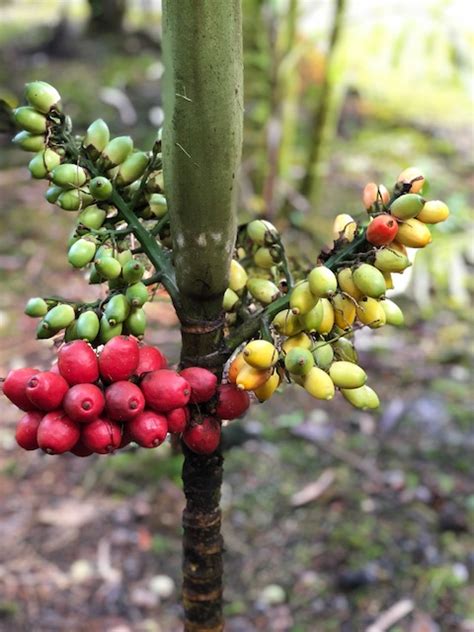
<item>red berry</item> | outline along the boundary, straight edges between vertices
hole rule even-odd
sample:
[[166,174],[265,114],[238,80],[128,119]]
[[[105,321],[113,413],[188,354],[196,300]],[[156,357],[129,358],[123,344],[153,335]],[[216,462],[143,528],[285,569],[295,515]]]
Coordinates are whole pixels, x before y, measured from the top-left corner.
[[139,362],[137,367],[135,370],[135,374],[139,376],[147,372],[163,369],[167,367],[167,362],[166,358],[159,349],[148,345],[145,345],[139,348]]
[[168,422],[168,431],[172,433],[182,433],[184,430],[188,422],[190,417],[190,413],[188,407],[180,407],[182,408],[177,408],[168,412],[166,415]]
[[91,450],[83,444],[82,439],[79,439],[79,440],[70,451],[70,452],[79,457],[85,457],[90,456],[94,452]]
[[138,365],[139,359],[139,349],[137,341],[133,338],[128,336],[116,336],[106,343],[99,357],[99,365],[100,373],[103,379],[108,382],[115,382],[128,379],[135,371]]
[[110,453],[120,447],[122,435],[121,426],[118,424],[105,418],[99,418],[82,427],[81,432],[81,439],[84,445],[95,453],[104,454]]
[[172,410],[186,405],[190,399],[191,389],[189,383],[182,377],[174,371],[166,369],[146,373],[140,385],[144,395],[146,403],[149,407],[158,412],[168,412]]
[[105,406],[105,399],[102,390],[94,384],[76,384],[69,389],[66,394],[63,401],[63,407],[67,415],[76,422],[83,423],[88,423],[99,417]]
[[106,408],[108,416],[115,421],[129,421],[138,415],[144,410],[145,404],[145,398],[140,388],[131,382],[127,381],[119,381],[112,384],[106,389],[105,394]]
[[55,410],[45,415],[39,425],[37,435],[38,446],[49,454],[61,454],[70,450],[78,442],[80,435],[79,426],[73,421],[61,410]]
[[91,346],[83,340],[74,340],[61,347],[58,353],[58,366],[61,374],[70,385],[89,383],[93,383],[97,381],[99,377],[98,363],[96,355]]
[[26,393],[31,402],[39,409],[45,411],[50,411],[58,409],[60,407],[69,387],[65,379],[60,375],[46,371],[32,376],[28,382],[26,388]]
[[34,450],[38,448],[37,433],[39,425],[43,417],[43,413],[33,411],[25,414],[19,421],[17,425],[15,437],[18,445],[26,450]]
[[29,368],[14,369],[9,372],[3,384],[3,392],[6,397],[21,410],[28,411],[38,410],[37,408],[29,399],[26,394],[26,386],[32,376],[39,373],[39,369]]
[[218,398],[216,410],[216,415],[221,419],[232,420],[244,414],[250,405],[250,398],[247,392],[239,389],[234,384],[220,384],[217,390],[218,394]]
[[221,426],[219,420],[213,417],[204,417],[201,423],[191,423],[184,431],[182,437],[186,445],[193,451],[199,454],[211,454],[219,447],[221,432]]
[[217,376],[208,370],[200,367],[189,367],[181,371],[180,374],[188,382],[191,387],[191,392],[190,401],[193,403],[203,403],[209,401],[215,393],[217,388]]
[[366,234],[366,238],[369,243],[378,246],[389,244],[395,239],[398,231],[398,224],[395,218],[391,214],[385,213],[374,218],[367,228]]
[[131,439],[141,446],[147,448],[151,448],[158,447],[165,440],[168,430],[168,423],[167,418],[163,415],[148,410],[143,412],[128,423],[127,428],[130,434]]

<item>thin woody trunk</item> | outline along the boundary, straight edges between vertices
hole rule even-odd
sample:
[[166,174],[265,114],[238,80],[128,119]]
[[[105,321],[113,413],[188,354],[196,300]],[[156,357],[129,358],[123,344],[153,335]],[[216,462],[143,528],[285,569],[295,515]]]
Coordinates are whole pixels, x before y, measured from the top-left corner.
[[[165,69],[163,156],[165,187],[170,213],[177,283],[180,293],[178,309],[182,333],[181,365],[186,366],[206,366],[220,377],[224,359],[218,352],[223,327],[222,298],[228,283],[228,272],[236,235],[236,218],[234,206],[236,177],[241,155],[243,106],[241,13],[239,0],[179,0],[163,0],[163,41]],[[219,451],[210,456],[199,456],[184,447],[183,484],[187,504],[183,516],[183,579],[184,629],[188,632],[216,632],[223,630],[222,599],[222,543],[219,506],[223,459]]]

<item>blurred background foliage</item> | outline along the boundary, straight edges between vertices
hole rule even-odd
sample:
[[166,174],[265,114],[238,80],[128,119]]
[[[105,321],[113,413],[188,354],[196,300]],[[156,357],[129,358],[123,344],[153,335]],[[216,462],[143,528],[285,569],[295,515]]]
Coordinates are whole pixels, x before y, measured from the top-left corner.
[[[360,332],[357,341],[362,360],[384,403],[379,415],[351,411],[340,401],[317,407],[297,390],[252,410],[245,422],[236,422],[225,431],[228,450],[224,494],[228,569],[227,610],[230,631],[360,631],[403,597],[414,600],[410,615],[392,630],[472,630],[472,523],[474,518],[472,400],[473,182],[473,32],[468,3],[458,0],[243,0],[245,72],[245,134],[239,196],[240,221],[264,215],[280,226],[291,255],[314,262],[321,247],[330,239],[333,217],[342,211],[363,220],[362,187],[370,180],[390,186],[406,166],[418,165],[428,177],[427,197],[444,199],[452,209],[449,221],[433,229],[433,245],[414,255],[414,266],[398,280],[394,293],[406,313],[407,330]],[[104,631],[122,623],[132,630],[176,630],[176,592],[165,593],[162,576],[178,582],[180,547],[179,456],[164,448],[154,453],[130,451],[110,459],[51,460],[43,455],[18,454],[13,442],[14,416],[3,400],[5,422],[0,430],[0,486],[5,492],[4,512],[7,526],[0,577],[6,598],[0,601],[0,629],[30,629],[35,611],[40,615],[37,630],[80,630],[78,619]],[[113,133],[131,133],[139,147],[149,148],[163,119],[161,104],[161,14],[158,0],[0,0],[0,98],[13,107],[20,102],[24,83],[41,78],[57,86],[79,134],[98,116],[107,120]],[[0,120],[0,261],[5,272],[0,285],[1,372],[26,363],[47,366],[52,355],[48,343],[34,341],[34,324],[21,314],[29,295],[62,293],[66,296],[90,296],[91,288],[65,262],[65,241],[72,225],[71,218],[43,201],[44,185],[29,180],[24,153],[10,146],[11,125],[4,113]],[[150,339],[177,361],[179,337],[174,318],[165,301],[149,305]],[[89,521],[65,529],[65,542],[57,541],[65,497],[70,498],[69,514],[80,515],[84,497],[107,510],[106,518],[91,511]],[[43,594],[30,594],[31,576],[44,580]],[[72,595],[68,606],[58,600],[64,594]],[[306,490],[309,500],[303,502],[297,493]],[[25,593],[34,605],[24,609]]]

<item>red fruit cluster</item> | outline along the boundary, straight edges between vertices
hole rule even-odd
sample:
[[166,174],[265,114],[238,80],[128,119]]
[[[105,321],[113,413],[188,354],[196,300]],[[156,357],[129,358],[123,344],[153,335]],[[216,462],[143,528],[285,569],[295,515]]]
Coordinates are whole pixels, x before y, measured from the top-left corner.
[[109,341],[98,354],[86,341],[78,340],[67,343],[59,349],[57,361],[48,372],[29,368],[11,370],[3,383],[3,392],[16,406],[26,412],[17,425],[16,438],[19,445],[26,450],[41,449],[49,454],[59,454],[69,452],[82,457],[93,453],[108,454],[128,445],[132,441],[145,448],[153,448],[162,444],[168,433],[179,434],[190,449],[201,454],[210,454],[216,450],[220,442],[222,419],[233,419],[242,415],[250,404],[249,395],[230,384],[217,385],[217,378],[211,371],[198,367],[190,367],[178,372],[167,368],[167,359],[158,349],[147,345],[139,346],[135,338],[128,336],[117,336]]

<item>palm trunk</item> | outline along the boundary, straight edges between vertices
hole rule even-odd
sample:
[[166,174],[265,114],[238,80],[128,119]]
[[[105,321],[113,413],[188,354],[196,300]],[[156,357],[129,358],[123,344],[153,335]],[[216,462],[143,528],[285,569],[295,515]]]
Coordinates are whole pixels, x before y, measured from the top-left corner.
[[[223,358],[217,354],[223,328],[222,298],[228,282],[228,272],[236,235],[235,186],[241,154],[243,108],[241,8],[239,0],[179,0],[163,0],[163,41],[165,64],[165,125],[163,139],[163,155],[165,186],[170,214],[177,283],[180,293],[179,315],[182,333],[182,366],[206,366],[221,376]],[[199,456],[184,447],[183,484],[186,502],[183,518],[184,538],[183,557],[183,597],[186,632],[217,632],[223,629],[222,600],[222,545],[219,504],[223,461],[219,451],[210,456]]]

